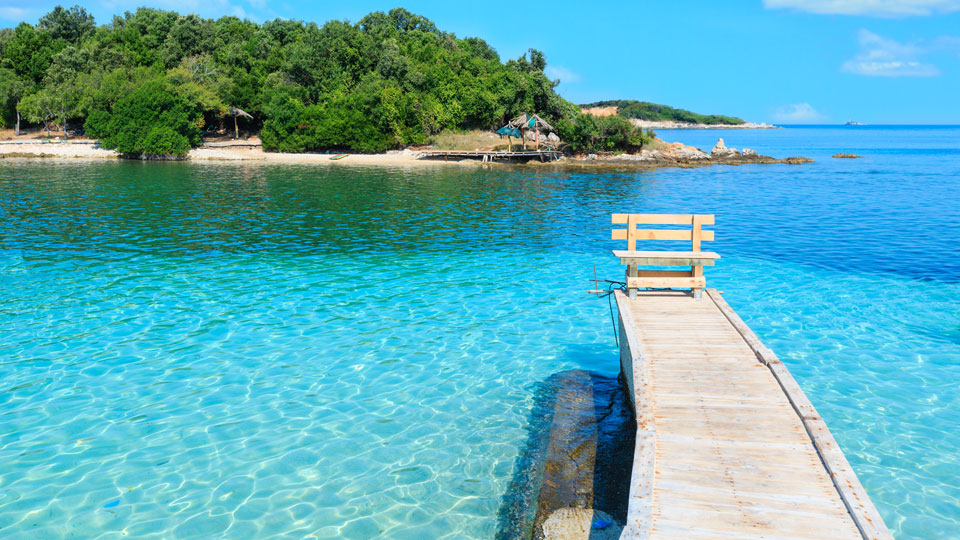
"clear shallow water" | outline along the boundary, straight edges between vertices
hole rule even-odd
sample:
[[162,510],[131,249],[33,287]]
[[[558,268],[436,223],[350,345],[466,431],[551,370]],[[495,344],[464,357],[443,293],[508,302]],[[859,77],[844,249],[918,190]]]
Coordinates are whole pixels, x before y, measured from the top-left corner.
[[[615,375],[617,362],[606,302],[587,296],[595,265],[602,278],[623,274],[609,255],[609,213],[616,211],[717,213],[715,249],[725,257],[707,277],[785,362],[823,415],[897,538],[954,538],[960,531],[960,308],[960,264],[955,242],[960,232],[960,129],[796,129],[759,132],[661,132],[663,137],[711,148],[717,137],[773,155],[809,155],[815,164],[590,173],[517,169],[404,170],[283,166],[0,161],[0,536],[10,538],[490,538],[528,433],[534,388],[559,371],[578,368]],[[832,160],[837,151],[864,153],[864,160]]]

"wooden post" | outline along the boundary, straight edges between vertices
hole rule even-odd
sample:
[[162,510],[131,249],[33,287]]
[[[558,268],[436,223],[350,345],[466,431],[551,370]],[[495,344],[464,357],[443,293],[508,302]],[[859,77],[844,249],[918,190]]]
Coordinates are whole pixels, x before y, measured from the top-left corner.
[[[692,226],[692,252],[701,252],[702,220],[702,215],[693,215]],[[703,276],[703,267],[700,265],[695,265],[691,267],[691,277],[698,278]],[[696,300],[700,300],[702,296],[702,288],[693,288],[693,295]]]
[[[627,270],[626,274],[628,283],[629,283],[629,278],[634,277],[638,277],[638,265],[634,264],[629,264]],[[630,299],[637,299],[637,287],[628,287],[628,295]]]
[[539,132],[539,128],[537,128],[535,129],[536,139],[536,147],[539,152],[540,147]]
[[237,115],[234,115],[235,131],[235,139],[239,139],[238,124]]
[[[637,233],[637,219],[635,214],[629,214],[627,222],[627,247],[628,251],[636,251]],[[636,299],[637,295],[637,287],[629,287],[629,277],[638,277],[638,264],[629,264],[627,270],[628,293],[629,299]]]
[[525,136],[524,127],[521,127],[521,131],[522,147],[524,151],[526,150],[525,139],[526,141]]

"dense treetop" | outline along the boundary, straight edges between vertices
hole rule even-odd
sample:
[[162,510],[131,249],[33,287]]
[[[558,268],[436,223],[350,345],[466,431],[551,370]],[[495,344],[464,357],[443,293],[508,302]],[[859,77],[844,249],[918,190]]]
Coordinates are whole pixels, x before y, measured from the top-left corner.
[[693,123],[736,125],[745,123],[743,119],[721,115],[705,115],[654,103],[632,100],[607,100],[581,105],[582,108],[605,107],[618,106],[617,114],[623,118],[634,119],[640,119],[650,121],[669,121]]
[[503,64],[495,50],[480,38],[461,39],[436,27],[430,20],[400,8],[367,15],[357,22],[331,21],[321,26],[307,22],[278,19],[259,24],[229,16],[215,20],[146,8],[116,16],[108,24],[96,26],[92,16],[77,6],[67,9],[58,7],[37,22],[0,30],[0,123],[10,126],[20,117],[36,124],[83,127],[106,146],[128,154],[184,153],[199,142],[203,128],[220,124],[232,106],[252,113],[254,120],[239,120],[247,129],[259,129],[265,148],[281,152],[336,148],[371,152],[424,142],[427,137],[445,129],[497,128],[519,113],[536,112],[555,125],[566,138],[586,151],[621,145],[633,135],[625,122],[583,119],[577,107],[561,98],[544,72],[546,60],[538,50]]

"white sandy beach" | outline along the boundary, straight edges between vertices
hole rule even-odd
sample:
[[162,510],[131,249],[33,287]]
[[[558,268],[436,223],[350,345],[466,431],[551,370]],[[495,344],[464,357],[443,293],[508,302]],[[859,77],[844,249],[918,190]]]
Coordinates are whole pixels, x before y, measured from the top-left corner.
[[[258,161],[270,163],[308,164],[331,165],[392,165],[432,166],[448,164],[473,164],[478,162],[471,160],[457,161],[419,160],[417,152],[403,151],[393,151],[382,154],[350,154],[339,160],[331,160],[337,154],[289,153],[275,153],[265,152],[258,144],[234,145],[216,143],[193,149],[189,155],[189,159],[199,161]],[[1,141],[0,146],[0,158],[72,158],[95,159],[117,159],[120,155],[114,151],[101,148],[97,145],[88,141],[65,141],[53,142],[31,141]]]

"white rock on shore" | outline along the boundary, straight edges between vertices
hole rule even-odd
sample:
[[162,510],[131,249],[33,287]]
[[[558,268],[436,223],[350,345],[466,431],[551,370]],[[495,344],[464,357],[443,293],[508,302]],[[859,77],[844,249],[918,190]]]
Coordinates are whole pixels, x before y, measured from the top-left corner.
[[741,155],[739,151],[735,148],[726,148],[723,138],[719,138],[718,141],[710,153],[713,158],[723,158],[740,157]]

